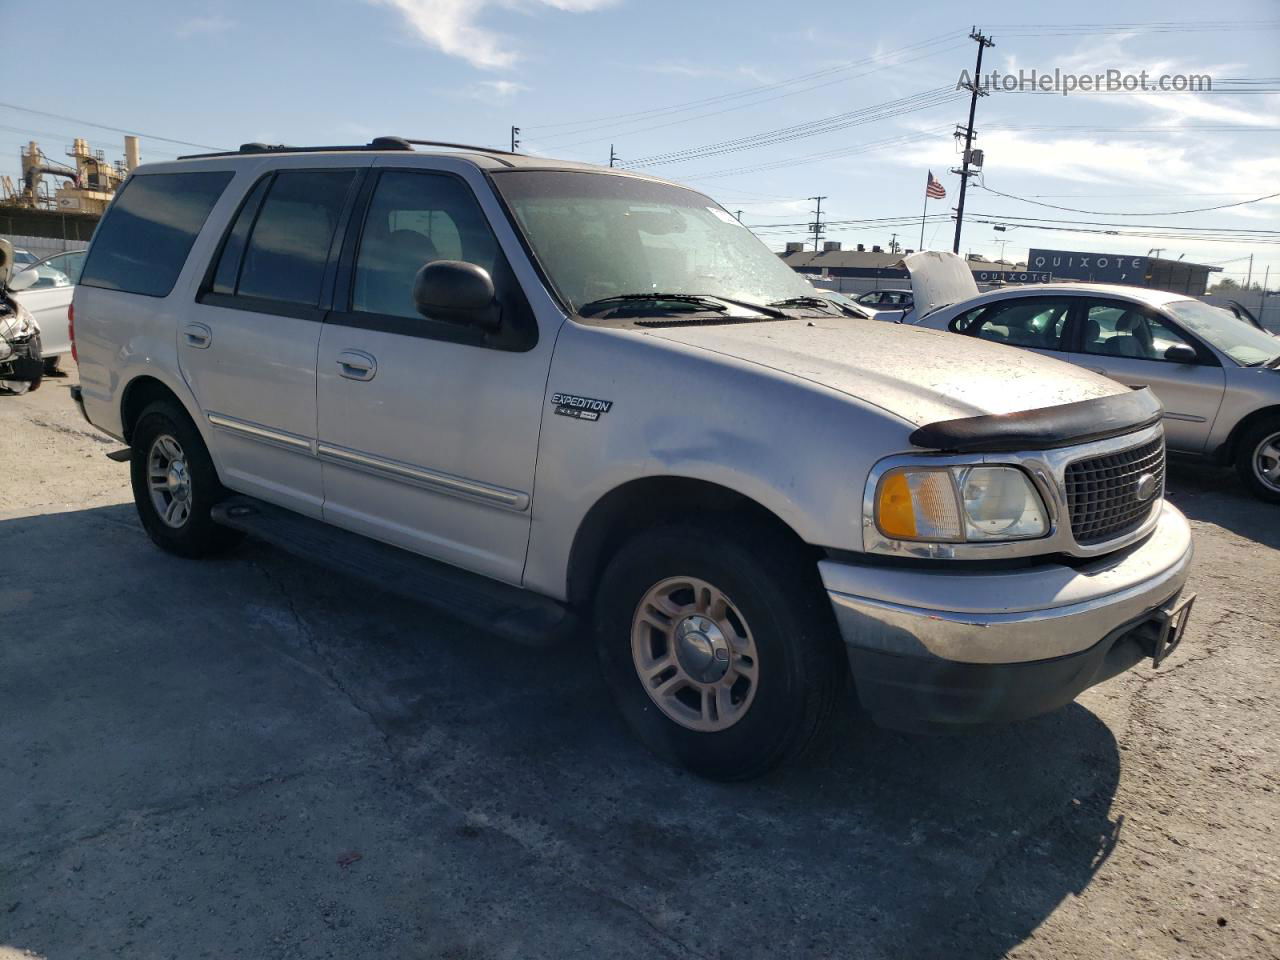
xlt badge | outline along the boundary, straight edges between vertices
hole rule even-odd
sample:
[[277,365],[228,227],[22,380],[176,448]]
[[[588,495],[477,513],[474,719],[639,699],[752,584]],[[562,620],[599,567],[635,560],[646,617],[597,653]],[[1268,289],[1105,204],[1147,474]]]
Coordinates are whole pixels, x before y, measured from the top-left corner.
[[557,392],[552,395],[552,402],[555,407],[555,414],[584,420],[595,421],[611,409],[612,401],[592,398]]

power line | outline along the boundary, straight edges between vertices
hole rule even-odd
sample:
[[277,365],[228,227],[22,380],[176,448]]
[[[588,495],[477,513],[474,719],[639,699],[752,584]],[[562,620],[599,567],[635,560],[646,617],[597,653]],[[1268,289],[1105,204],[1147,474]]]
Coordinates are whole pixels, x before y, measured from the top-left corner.
[[633,161],[632,166],[653,166],[681,162],[782,143],[845,129],[938,106],[956,99],[954,88],[946,86],[925,91],[843,113],[733,139],[643,157]]
[[70,117],[63,115],[34,109],[10,103],[0,102],[0,106],[25,113],[47,117],[64,121],[111,131],[125,135],[136,136],[146,139],[184,146],[196,147],[213,151],[221,151],[227,149],[223,147],[186,141],[143,133],[137,131]]
[[[1247,243],[1261,245],[1273,245],[1280,246],[1280,238],[1269,239],[1263,238],[1243,238],[1234,236],[1172,234],[1155,231],[1106,229],[1070,227],[1045,224],[1025,224],[1029,229],[1082,234],[1115,236],[1119,237],[1175,240],[1182,243],[1197,242]],[[1000,224],[1007,221],[1000,219],[986,219],[984,215],[974,214],[970,216],[973,222],[987,224]]]
[[858,155],[890,147],[931,140],[949,128],[944,126],[913,134],[906,134],[864,143],[853,147],[843,147],[807,155],[788,157],[762,164],[709,171],[687,179],[693,182],[739,175],[746,173],[793,167],[828,160]]
[[1247,228],[1224,228],[1195,226],[1130,224],[1105,221],[1084,221],[1042,217],[1005,216],[990,214],[976,214],[984,216],[993,216],[1001,218],[996,222],[1013,221],[1041,221],[1049,223],[1062,224],[1121,227],[1126,228],[1150,228],[1162,231],[1187,231],[1210,232],[1229,234],[1252,234],[1280,236],[1280,230],[1274,230]]
[[[751,102],[648,126],[618,130],[614,129],[613,136],[637,134],[665,128],[717,116],[737,110],[758,106],[788,97],[810,92],[835,83],[844,83],[879,72],[879,68],[865,73],[837,79],[798,90],[756,100]],[[600,143],[609,136],[607,134],[556,146],[561,149],[588,144]],[[923,57],[917,57],[895,63],[895,65],[912,62]],[[929,54],[946,52],[959,46],[955,45]]]
[[573,136],[587,131],[597,124],[609,124],[615,121],[644,120],[657,116],[683,112],[747,97],[841,72],[892,58],[903,53],[925,48],[954,38],[955,34],[950,31],[874,57],[861,59],[729,93],[648,109],[579,120],[537,125],[528,129],[544,130],[574,126],[582,128],[560,135],[552,135],[551,139],[560,136]]
[[1042,207],[1070,212],[1094,215],[1145,216],[1170,216],[1219,210],[1242,206],[1280,197],[1280,192],[1273,193],[1247,200],[1213,206],[1161,212],[1152,211],[1130,212],[1088,210],[1057,205],[1001,192],[987,186],[980,180],[976,185],[988,193]]
[[1066,36],[1080,36],[1121,33],[1139,33],[1228,32],[1268,30],[1280,28],[1280,20],[1246,21],[1219,20],[1199,21],[1184,21],[1145,21],[1126,23],[1093,23],[1059,24],[1032,23],[1018,24],[1001,24],[1001,30],[1006,36],[1020,38]]

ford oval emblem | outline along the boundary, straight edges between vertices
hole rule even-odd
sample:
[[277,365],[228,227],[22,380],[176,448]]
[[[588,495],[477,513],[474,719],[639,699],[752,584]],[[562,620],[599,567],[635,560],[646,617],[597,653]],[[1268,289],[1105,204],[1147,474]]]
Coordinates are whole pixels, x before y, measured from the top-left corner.
[[1150,473],[1145,473],[1138,478],[1135,491],[1138,501],[1145,502],[1153,498],[1159,490],[1159,483],[1155,475]]

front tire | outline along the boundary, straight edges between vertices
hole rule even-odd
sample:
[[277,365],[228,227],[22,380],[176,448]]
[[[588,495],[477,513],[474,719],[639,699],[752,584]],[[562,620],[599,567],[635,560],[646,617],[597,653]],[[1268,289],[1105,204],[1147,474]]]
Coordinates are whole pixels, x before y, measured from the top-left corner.
[[1271,503],[1280,503],[1280,417],[1269,417],[1246,430],[1240,437],[1238,442],[1236,464],[1239,475],[1254,496]]
[[153,541],[164,550],[184,557],[197,558],[223,552],[238,543],[243,534],[214,523],[210,515],[211,508],[229,493],[219,482],[210,454],[199,433],[184,410],[172,401],[159,401],[145,408],[133,428],[131,440],[131,479],[136,508],[143,526]]
[[646,532],[625,543],[608,564],[597,590],[594,621],[598,653],[606,681],[623,716],[640,740],[661,758],[716,780],[746,780],[807,755],[830,731],[847,678],[847,664],[826,596],[821,590],[813,560],[776,537],[732,536],[695,526],[670,526]]

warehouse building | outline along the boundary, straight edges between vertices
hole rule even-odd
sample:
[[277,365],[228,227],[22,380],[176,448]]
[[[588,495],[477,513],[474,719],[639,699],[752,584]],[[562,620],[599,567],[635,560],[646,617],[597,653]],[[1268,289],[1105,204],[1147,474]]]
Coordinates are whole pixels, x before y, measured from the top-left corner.
[[[881,287],[905,287],[910,283],[907,271],[900,265],[903,257],[913,252],[909,249],[892,252],[875,245],[868,249],[859,243],[855,249],[845,250],[839,242],[828,240],[820,251],[805,250],[802,243],[788,243],[787,248],[780,256],[793,269],[816,279],[823,278],[832,288],[845,292],[860,292]],[[976,282],[981,285],[1048,282],[1049,276],[1043,272],[1029,271],[1026,264],[976,258],[968,261]]]
[[[1205,295],[1211,273],[1220,271],[1221,267],[1153,257],[1054,250],[1032,248],[1025,262],[991,261],[972,255],[967,262],[979,287],[1005,284],[1042,283],[1065,280],[1125,284],[1196,296]],[[820,251],[806,250],[803,242],[791,242],[780,255],[784,262],[800,273],[825,280],[832,288],[846,292],[859,292],[880,287],[906,287],[909,282],[907,271],[900,266],[902,258],[913,251],[909,249],[893,252],[874,245],[869,250],[862,244],[846,251],[840,242],[826,241]]]

